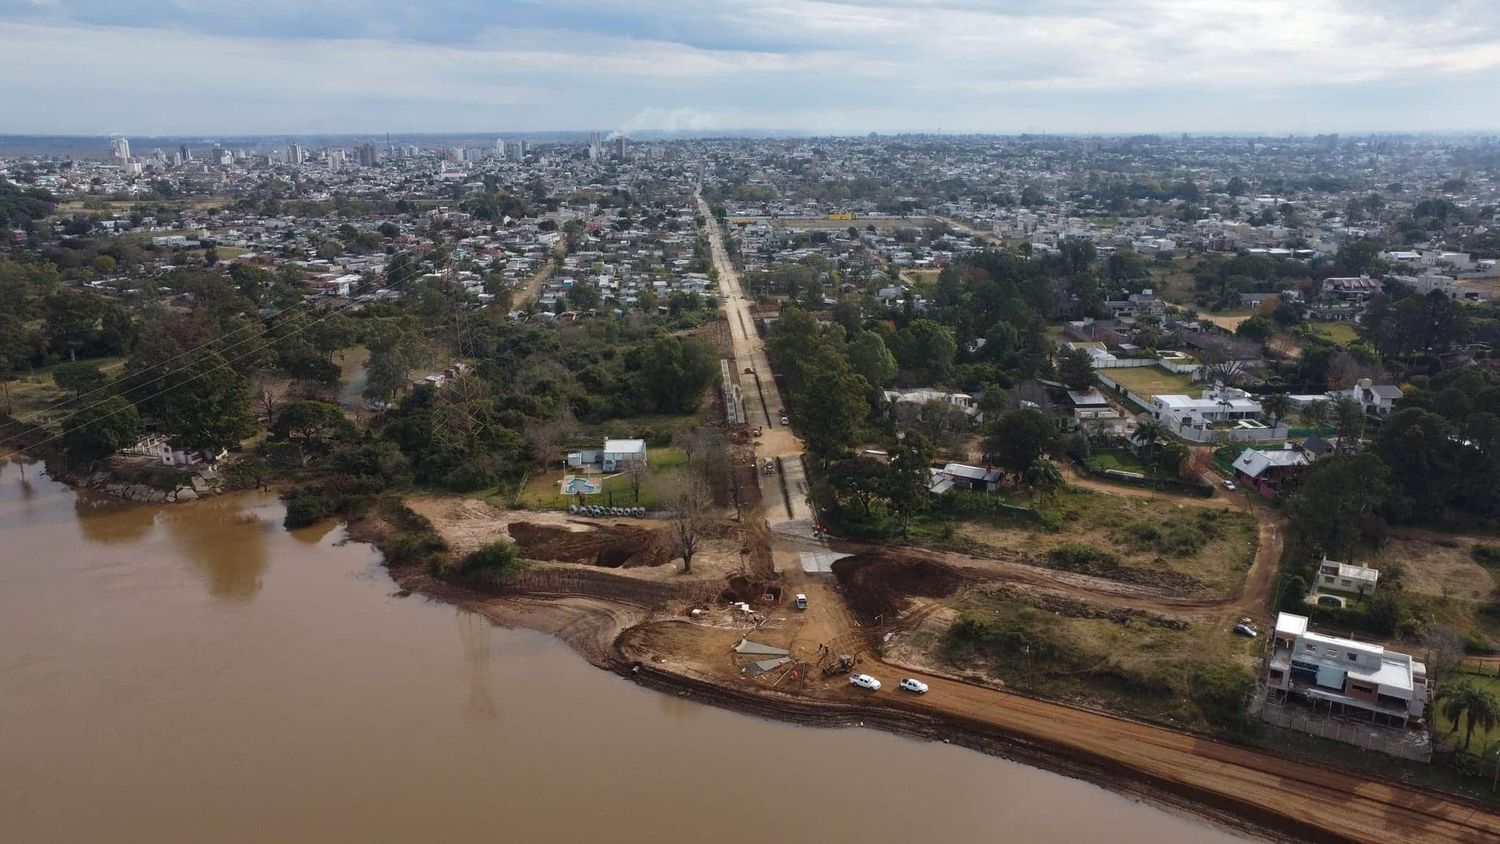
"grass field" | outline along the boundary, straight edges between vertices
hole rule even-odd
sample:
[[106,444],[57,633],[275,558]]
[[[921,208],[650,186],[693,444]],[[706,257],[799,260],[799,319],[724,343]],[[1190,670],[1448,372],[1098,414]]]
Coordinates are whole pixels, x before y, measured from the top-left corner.
[[1197,392],[1197,386],[1188,375],[1173,373],[1159,367],[1122,368],[1103,370],[1102,373],[1125,388],[1137,394],[1148,398],[1164,394],[1192,394]]
[[[40,368],[6,384],[15,418],[27,422],[35,422],[39,414],[55,418],[67,409],[60,406],[52,407],[60,402],[73,397],[73,393],[59,389],[52,379],[52,373],[56,366]],[[124,357],[115,357],[86,360],[108,375],[117,377],[123,369],[125,361]],[[0,409],[4,409],[5,394],[0,392]]]
[[1353,325],[1345,322],[1315,322],[1307,324],[1307,329],[1313,334],[1340,345],[1349,345],[1360,339]]
[[[1474,755],[1481,754],[1494,743],[1500,742],[1500,725],[1494,729],[1487,731],[1478,726],[1474,732],[1469,752]],[[1453,727],[1453,722],[1444,716],[1442,703],[1434,701],[1432,705],[1433,713],[1433,725],[1436,736],[1441,737],[1448,736]],[[1500,678],[1473,674],[1467,674],[1462,676],[1476,686],[1486,690],[1500,701]],[[1459,728],[1455,738],[1461,748],[1463,740],[1465,719],[1460,718]]]
[[[565,474],[581,474],[559,470],[550,470],[529,479],[516,500],[519,506],[529,509],[565,509],[569,506],[578,503],[576,497],[560,494],[560,483]],[[686,465],[687,455],[681,448],[669,447],[648,449],[648,462],[653,470],[642,486],[638,505],[654,509],[659,499],[664,480],[679,471]],[[603,483],[598,495],[585,496],[585,503],[606,506],[636,506],[637,502],[627,476],[623,474],[589,475],[590,480]]]
[[1174,259],[1169,266],[1152,265],[1152,285],[1156,296],[1164,301],[1181,306],[1192,306],[1195,287],[1192,271],[1197,262],[1195,258]]

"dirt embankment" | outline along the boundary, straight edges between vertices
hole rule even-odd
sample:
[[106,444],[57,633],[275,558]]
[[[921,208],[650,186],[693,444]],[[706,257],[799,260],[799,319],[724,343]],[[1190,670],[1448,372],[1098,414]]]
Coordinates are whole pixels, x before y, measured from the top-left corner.
[[586,530],[575,530],[559,526],[517,521],[507,527],[526,559],[579,563],[608,568],[656,567],[668,563],[672,557],[670,545],[660,531],[623,524],[593,524]]
[[863,624],[876,624],[894,620],[907,605],[912,597],[948,597],[965,585],[984,579],[978,572],[919,557],[897,556],[875,552],[866,552],[834,561],[832,570],[840,585],[846,602]]

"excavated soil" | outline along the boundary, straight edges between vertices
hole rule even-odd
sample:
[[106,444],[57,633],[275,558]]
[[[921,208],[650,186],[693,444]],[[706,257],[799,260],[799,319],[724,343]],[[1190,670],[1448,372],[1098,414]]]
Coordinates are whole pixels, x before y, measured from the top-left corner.
[[528,559],[587,564],[607,568],[657,567],[666,564],[671,558],[670,546],[660,532],[650,529],[621,524],[609,525],[591,525],[589,530],[577,531],[565,527],[517,521],[508,526],[509,533],[519,546],[524,557]]
[[839,583],[846,602],[864,624],[893,620],[907,605],[911,597],[948,597],[965,585],[984,579],[977,571],[962,569],[926,558],[901,556],[880,552],[867,552],[835,561],[832,570]]

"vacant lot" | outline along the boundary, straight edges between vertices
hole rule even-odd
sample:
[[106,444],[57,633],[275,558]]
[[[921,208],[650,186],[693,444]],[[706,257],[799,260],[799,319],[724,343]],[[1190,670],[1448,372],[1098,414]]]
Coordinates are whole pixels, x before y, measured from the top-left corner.
[[1391,539],[1369,559],[1362,562],[1383,571],[1398,563],[1402,570],[1401,583],[1408,592],[1472,603],[1484,603],[1491,600],[1496,586],[1495,577],[1474,559],[1467,543],[1456,541],[1447,546],[1433,542],[1407,539]]
[[919,624],[886,643],[888,658],[1077,704],[1129,713],[1150,720],[1201,729],[1210,728],[1215,720],[1214,702],[1204,693],[1223,685],[1248,687],[1256,662],[1254,643],[1211,625],[1182,623],[1124,610],[1110,611],[1019,590],[1001,584],[984,584],[965,589],[952,596],[925,601]]
[[1170,372],[1162,368],[1154,367],[1121,368],[1102,370],[1103,374],[1134,393],[1148,398],[1164,394],[1190,394],[1198,389],[1189,376]]
[[1177,594],[1207,597],[1231,596],[1242,583],[1255,552],[1256,532],[1252,517],[1236,510],[1198,507],[1163,499],[1108,495],[1072,487],[1039,504],[1039,520],[1003,514],[966,518],[939,524],[923,524],[911,534],[915,543],[1007,560],[1025,559],[1036,564],[1161,588]]

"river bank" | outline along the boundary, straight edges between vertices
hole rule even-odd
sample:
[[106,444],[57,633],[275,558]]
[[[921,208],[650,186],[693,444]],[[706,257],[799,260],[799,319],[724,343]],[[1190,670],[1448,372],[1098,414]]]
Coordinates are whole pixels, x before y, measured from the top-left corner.
[[[250,491],[170,507],[126,502],[65,487],[40,471],[0,460],[0,534],[19,550],[0,561],[0,718],[15,728],[0,732],[0,809],[10,839],[68,844],[118,840],[253,842],[272,840],[296,844],[354,839],[380,844],[506,836],[536,842],[592,840],[753,844],[775,836],[842,842],[1018,839],[1046,844],[1105,839],[1124,844],[1232,841],[1221,831],[1075,780],[934,742],[916,743],[883,732],[805,729],[642,687],[573,656],[558,639],[612,641],[608,626],[582,637],[577,620],[598,605],[572,598],[512,600],[527,622],[560,635],[505,629],[476,613],[399,589],[378,553],[331,519],[303,529],[284,528],[285,507],[274,495]],[[620,623],[632,627],[640,616],[627,607]]]
[[[613,590],[611,572],[592,569],[588,578],[568,580],[569,589],[543,594],[508,594],[435,577],[427,564],[411,561],[390,563],[391,576],[406,589],[480,612],[498,623],[543,630],[559,637],[592,664],[663,692],[770,719],[811,726],[866,726],[914,738],[947,742],[1102,785],[1110,790],[1243,833],[1248,828],[1271,840],[1326,841],[1382,841],[1394,830],[1421,830],[1421,839],[1463,841],[1500,833],[1500,820],[1481,806],[1445,794],[1273,757],[1242,747],[1126,719],[885,665],[876,646],[868,655],[870,670],[888,669],[927,680],[935,691],[921,699],[903,698],[894,690],[871,696],[853,692],[842,682],[806,683],[792,693],[749,680],[726,656],[740,632],[702,628],[685,620],[690,604],[619,598],[638,590]],[[815,607],[841,602],[830,584],[798,580],[781,587],[812,592]],[[795,657],[811,641],[799,632],[789,644]],[[356,533],[380,542],[380,532],[356,528]]]

